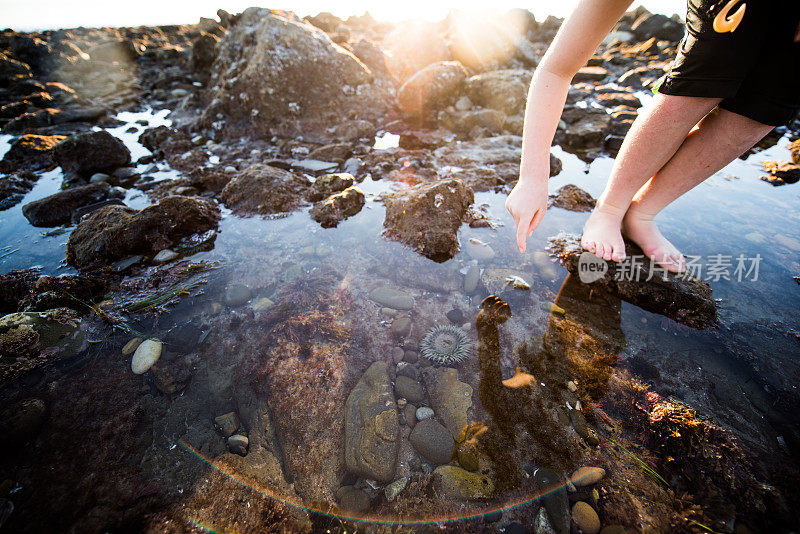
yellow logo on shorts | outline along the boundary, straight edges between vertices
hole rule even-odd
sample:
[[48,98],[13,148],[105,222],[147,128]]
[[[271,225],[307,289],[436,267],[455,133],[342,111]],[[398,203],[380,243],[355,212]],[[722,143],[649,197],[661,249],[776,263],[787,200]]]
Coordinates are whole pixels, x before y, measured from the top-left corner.
[[729,0],[723,8],[715,17],[713,23],[713,30],[718,33],[733,32],[738,26],[743,18],[746,7],[744,2],[732,15],[728,16],[734,5],[738,3],[739,0]]

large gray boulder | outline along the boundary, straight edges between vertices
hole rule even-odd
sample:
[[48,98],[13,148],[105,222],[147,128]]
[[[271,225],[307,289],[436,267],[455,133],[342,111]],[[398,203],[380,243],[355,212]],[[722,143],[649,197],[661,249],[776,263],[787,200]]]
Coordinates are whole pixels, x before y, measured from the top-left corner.
[[211,67],[210,80],[203,96],[206,108],[201,120],[203,126],[223,135],[293,136],[302,135],[307,139],[326,140],[331,138],[331,128],[348,119],[363,119],[378,124],[389,117],[394,100],[385,81],[375,77],[369,68],[348,51],[334,43],[325,32],[289,12],[249,7],[216,46],[216,57]]

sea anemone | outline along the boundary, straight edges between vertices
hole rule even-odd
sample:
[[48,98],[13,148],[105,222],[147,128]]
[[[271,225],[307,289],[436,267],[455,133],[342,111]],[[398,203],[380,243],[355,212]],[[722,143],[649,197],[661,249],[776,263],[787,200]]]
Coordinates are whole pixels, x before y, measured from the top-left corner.
[[473,347],[466,334],[462,329],[451,325],[441,325],[435,327],[426,334],[420,346],[421,354],[428,359],[436,363],[447,364],[456,363],[466,358],[472,353]]

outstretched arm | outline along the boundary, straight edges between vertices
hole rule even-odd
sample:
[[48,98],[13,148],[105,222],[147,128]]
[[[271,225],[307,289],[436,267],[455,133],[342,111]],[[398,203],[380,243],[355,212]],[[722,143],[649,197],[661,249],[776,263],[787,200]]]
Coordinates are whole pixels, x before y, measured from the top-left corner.
[[515,220],[517,231],[517,242],[521,253],[525,251],[525,240],[539,224],[547,209],[547,183],[549,176],[549,151],[564,105],[571,80],[577,71],[587,62],[603,39],[630,5],[633,0],[581,0],[572,13],[562,25],[533,76],[528,95],[525,114],[520,175],[519,180],[506,201],[506,207]]

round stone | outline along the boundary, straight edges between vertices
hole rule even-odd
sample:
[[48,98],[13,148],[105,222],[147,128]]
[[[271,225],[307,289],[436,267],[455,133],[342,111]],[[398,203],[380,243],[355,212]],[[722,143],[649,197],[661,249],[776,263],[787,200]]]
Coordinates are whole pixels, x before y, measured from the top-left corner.
[[136,349],[132,357],[131,368],[134,374],[138,375],[147,372],[160,357],[162,352],[162,344],[159,340],[149,339],[143,341]]
[[582,501],[577,501],[572,508],[572,520],[577,529],[584,534],[598,534],[601,526],[598,515],[590,505]]
[[434,412],[431,408],[427,407],[421,407],[417,409],[415,414],[418,421],[422,421],[423,420],[428,419],[434,416]]
[[570,479],[576,487],[584,487],[593,485],[600,481],[605,475],[605,470],[598,467],[580,467],[571,475]]

